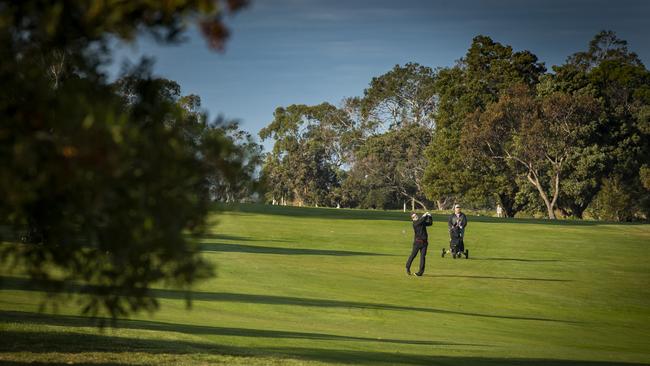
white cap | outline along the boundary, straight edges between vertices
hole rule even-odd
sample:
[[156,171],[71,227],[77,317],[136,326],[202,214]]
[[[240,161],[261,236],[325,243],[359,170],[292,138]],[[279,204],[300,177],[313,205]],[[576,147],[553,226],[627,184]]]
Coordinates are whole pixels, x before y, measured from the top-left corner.
[[456,204],[452,207],[455,209],[456,208],[460,208],[462,207],[458,204]]

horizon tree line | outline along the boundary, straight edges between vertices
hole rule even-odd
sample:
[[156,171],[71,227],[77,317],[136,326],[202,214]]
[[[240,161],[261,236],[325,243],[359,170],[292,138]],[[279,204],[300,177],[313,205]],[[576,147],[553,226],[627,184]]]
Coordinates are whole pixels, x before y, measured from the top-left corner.
[[454,66],[434,69],[414,63],[396,66],[385,74],[373,78],[361,96],[344,99],[338,107],[328,103],[310,106],[298,105],[277,108],[272,121],[258,135],[274,142],[272,151],[266,154],[261,170],[265,202],[317,206],[391,209],[404,207],[442,210],[459,201],[476,209],[490,209],[499,204],[508,218],[522,213],[555,217],[591,218],[621,221],[647,219],[650,210],[650,73],[635,53],[613,31],[600,31],[590,42],[587,49],[570,55],[564,64],[552,66],[551,71],[530,51],[517,51],[482,34],[474,38],[467,52]]

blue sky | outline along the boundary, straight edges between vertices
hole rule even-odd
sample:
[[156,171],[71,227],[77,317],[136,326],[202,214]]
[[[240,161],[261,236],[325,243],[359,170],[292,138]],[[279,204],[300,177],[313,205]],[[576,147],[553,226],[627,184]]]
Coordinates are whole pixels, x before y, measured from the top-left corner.
[[[143,55],[154,57],[154,74],[177,81],[181,86],[183,94],[197,94],[212,118],[220,115],[240,121],[243,128],[255,134],[272,121],[274,108],[293,104],[316,104],[326,101],[336,105],[345,97],[361,95],[373,76],[380,76],[397,64],[415,62],[435,68],[449,66],[464,55],[474,36],[484,34],[517,50],[529,50],[548,66],[563,63],[568,55],[586,49],[589,41],[601,29],[610,29],[629,42],[630,49],[637,53],[647,67],[650,62],[650,1],[554,0],[433,0],[427,1],[405,0],[253,0],[250,6],[226,20],[232,32],[224,53],[212,52],[195,29],[189,29],[186,42],[176,45],[159,45],[149,37],[143,36],[133,43],[116,45],[110,73],[115,74],[124,60],[136,61]],[[268,141],[264,144],[268,150],[272,144]]]

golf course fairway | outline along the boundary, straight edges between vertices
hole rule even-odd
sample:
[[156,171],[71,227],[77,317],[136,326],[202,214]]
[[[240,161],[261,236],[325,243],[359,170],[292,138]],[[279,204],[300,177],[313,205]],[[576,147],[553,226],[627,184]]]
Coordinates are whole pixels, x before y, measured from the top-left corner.
[[[74,298],[56,311],[37,311],[45,293],[27,286],[24,275],[2,269],[0,296],[0,365],[79,364],[106,365],[338,365],[650,365],[650,225],[520,219],[501,219],[469,215],[465,243],[470,259],[441,258],[441,250],[448,242],[446,215],[436,214],[430,228],[426,271],[422,277],[406,276],[404,265],[411,248],[413,232],[408,213],[381,211],[266,206],[250,204],[215,212],[209,232],[200,239],[204,256],[216,264],[217,277],[197,284],[192,291],[192,304],[188,310],[184,291],[161,288],[154,291],[161,304],[160,311],[119,320],[116,328],[99,329],[82,316]],[[411,268],[417,269],[418,257]]]

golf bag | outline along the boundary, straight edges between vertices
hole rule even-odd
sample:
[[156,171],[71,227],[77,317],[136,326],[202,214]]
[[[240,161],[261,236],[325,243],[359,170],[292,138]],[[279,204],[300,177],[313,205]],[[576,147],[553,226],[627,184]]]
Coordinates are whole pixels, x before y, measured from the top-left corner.
[[450,240],[449,251],[446,250],[446,248],[442,248],[442,257],[444,258],[446,254],[451,252],[453,259],[460,258],[464,255],[467,260],[469,257],[469,250],[464,249],[463,233],[461,228],[455,225],[450,229]]
[[450,248],[453,255],[458,255],[464,252],[464,244],[462,234],[462,230],[455,226],[450,232]]

